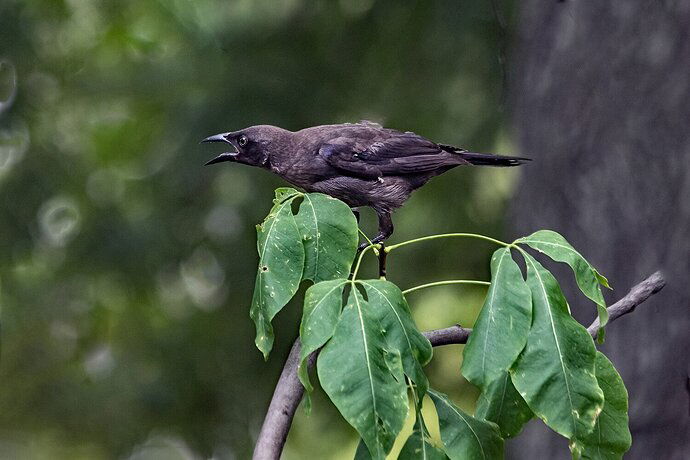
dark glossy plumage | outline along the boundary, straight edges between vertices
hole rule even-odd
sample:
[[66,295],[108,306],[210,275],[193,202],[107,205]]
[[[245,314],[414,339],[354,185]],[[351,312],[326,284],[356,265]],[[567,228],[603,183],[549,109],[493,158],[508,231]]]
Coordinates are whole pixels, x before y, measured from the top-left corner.
[[435,143],[417,134],[384,128],[377,124],[365,121],[355,124],[322,125],[293,132],[269,125],[259,125],[239,131],[220,134],[207,138],[202,142],[224,142],[232,145],[236,151],[223,153],[206,164],[231,161],[267,168],[292,184],[309,192],[321,192],[342,200],[352,207],[371,206],[379,216],[379,233],[373,241],[380,242],[389,237],[393,231],[391,212],[402,205],[414,190],[425,184],[431,178],[459,165],[517,166],[527,159],[487,154],[472,153],[456,147]]

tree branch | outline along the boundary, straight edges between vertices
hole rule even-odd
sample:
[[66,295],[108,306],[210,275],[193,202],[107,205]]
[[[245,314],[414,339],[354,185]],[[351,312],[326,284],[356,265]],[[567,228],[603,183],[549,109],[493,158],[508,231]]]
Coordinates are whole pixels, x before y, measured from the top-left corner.
[[[294,343],[288,356],[277,384],[256,444],[253,459],[279,459],[281,454],[296,410],[303,396],[304,388],[299,379],[297,373],[301,348],[299,337]],[[309,356],[308,361],[309,368],[313,367],[317,355],[315,351]]]
[[[300,343],[298,338],[293,345],[278,382],[256,445],[253,460],[275,460],[279,459],[289,431],[296,409],[303,396],[304,389],[298,378],[297,372],[299,363]],[[646,279],[632,288],[626,296],[607,308],[609,315],[609,322],[613,322],[620,317],[635,310],[635,308],[664,287],[666,283],[661,272],[657,271]],[[462,344],[466,343],[472,330],[458,325],[452,327],[424,332],[424,334],[433,346],[440,346],[452,344]],[[587,329],[591,336],[595,338],[600,327],[598,317]],[[310,355],[308,363],[311,368],[316,360],[317,351]]]
[[[614,304],[607,308],[609,315],[609,323],[624,315],[633,312],[637,306],[646,300],[652,295],[660,291],[665,286],[666,282],[661,272],[657,271],[651,275],[646,279],[633,287],[627,295]],[[595,338],[600,327],[598,316],[587,329],[591,336]]]

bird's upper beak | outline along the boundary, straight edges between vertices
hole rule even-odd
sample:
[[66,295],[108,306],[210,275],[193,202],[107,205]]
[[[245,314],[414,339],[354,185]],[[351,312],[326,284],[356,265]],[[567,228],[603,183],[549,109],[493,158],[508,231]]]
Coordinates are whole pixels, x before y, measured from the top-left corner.
[[[233,152],[226,152],[222,153],[216,157],[209,161],[204,164],[209,165],[221,162],[228,161],[232,161],[238,154],[237,150]],[[229,144],[235,146],[228,140],[227,136],[232,133],[223,133],[210,136],[202,140],[200,143],[214,143],[221,142]]]

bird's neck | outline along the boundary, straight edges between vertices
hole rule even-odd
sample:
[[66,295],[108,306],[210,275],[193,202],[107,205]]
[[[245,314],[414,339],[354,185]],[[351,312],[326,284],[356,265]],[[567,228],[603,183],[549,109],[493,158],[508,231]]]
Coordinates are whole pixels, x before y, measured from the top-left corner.
[[271,147],[267,152],[267,159],[265,167],[276,174],[288,180],[289,171],[294,165],[296,161],[296,152],[299,142],[298,136],[292,132],[285,130],[275,137]]

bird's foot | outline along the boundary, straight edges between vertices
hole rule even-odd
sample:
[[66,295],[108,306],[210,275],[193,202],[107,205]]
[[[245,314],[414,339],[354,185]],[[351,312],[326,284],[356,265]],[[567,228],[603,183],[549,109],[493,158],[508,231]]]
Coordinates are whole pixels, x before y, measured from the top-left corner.
[[369,241],[366,241],[362,243],[358,246],[357,252],[361,252],[362,251],[368,247],[375,244],[372,240],[371,244]]
[[361,244],[358,248],[357,252],[359,253],[368,247],[375,246],[374,250],[378,257],[379,265],[379,276],[382,280],[386,278],[386,268],[387,252],[384,243],[380,240],[379,242],[375,237],[371,242],[367,241]]
[[363,250],[368,247],[380,244],[383,246],[382,242],[385,240],[385,237],[381,235],[377,235],[376,237],[370,240],[368,240],[360,244],[358,248],[358,252]]

